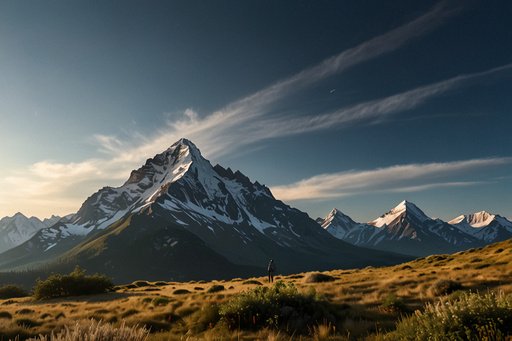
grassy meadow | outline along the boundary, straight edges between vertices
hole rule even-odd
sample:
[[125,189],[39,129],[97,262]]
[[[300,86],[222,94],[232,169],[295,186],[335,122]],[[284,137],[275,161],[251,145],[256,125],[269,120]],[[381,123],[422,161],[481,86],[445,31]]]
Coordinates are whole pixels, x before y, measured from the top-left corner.
[[[149,282],[142,279],[129,284],[114,287],[114,291],[97,295],[35,300],[32,296],[0,299],[0,340],[36,338],[40,340],[53,339],[44,335],[68,333],[68,338],[55,335],[53,340],[71,340],[70,335],[79,331],[108,333],[109,328],[115,332],[122,331],[133,336],[132,340],[228,340],[232,339],[277,340],[303,339],[326,340],[356,340],[411,339],[402,334],[393,333],[401,320],[400,330],[416,323],[410,319],[419,317],[426,308],[438,313],[461,297],[479,309],[488,304],[490,313],[512,324],[512,304],[512,239],[482,248],[469,250],[450,255],[434,255],[391,267],[338,270],[320,273],[303,273],[285,276],[276,276],[275,281],[282,281],[277,287],[267,283],[266,277],[242,278],[218,281],[164,282]],[[477,292],[484,296],[495,292],[501,303],[497,304],[483,300],[476,304],[464,292]],[[466,336],[466,339],[483,339],[483,335],[493,335],[498,339],[507,339],[506,333],[502,335],[495,331],[483,331],[481,335]],[[273,315],[273,300],[283,300],[278,312],[287,316],[284,324],[282,317]],[[249,311],[249,316],[236,315],[241,311]],[[434,308],[441,303],[444,308]],[[492,326],[493,321],[485,320]]]

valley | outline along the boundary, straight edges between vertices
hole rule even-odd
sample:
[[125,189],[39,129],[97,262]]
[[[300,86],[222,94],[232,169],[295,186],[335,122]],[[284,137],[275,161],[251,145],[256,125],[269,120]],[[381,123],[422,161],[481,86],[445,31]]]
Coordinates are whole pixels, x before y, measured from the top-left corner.
[[[299,336],[304,340],[312,339],[349,340],[370,340],[385,339],[402,316],[414,315],[415,310],[423,311],[425,303],[454,300],[464,292],[501,292],[512,296],[512,239],[481,248],[464,251],[451,255],[433,255],[395,266],[330,271],[322,272],[327,281],[320,281],[316,273],[278,274],[275,280],[294,285],[302,293],[313,293],[331,305],[338,316],[335,323],[310,327],[312,332]],[[259,277],[229,279],[225,280],[176,282],[139,280],[132,283],[115,286],[114,292],[99,295],[43,300],[38,301],[30,297],[9,299],[0,301],[0,319],[2,334],[6,338],[18,334],[28,336],[49,333],[67,326],[73,327],[77,321],[86,325],[88,319],[100,320],[118,327],[122,325],[145,327],[150,330],[149,340],[211,339],[290,340],[290,335],[286,331],[269,328],[258,330],[229,330],[217,318],[206,315],[212,306],[219,306],[244,292],[259,287],[269,287],[265,276]],[[22,325],[23,321],[30,321],[31,325]]]

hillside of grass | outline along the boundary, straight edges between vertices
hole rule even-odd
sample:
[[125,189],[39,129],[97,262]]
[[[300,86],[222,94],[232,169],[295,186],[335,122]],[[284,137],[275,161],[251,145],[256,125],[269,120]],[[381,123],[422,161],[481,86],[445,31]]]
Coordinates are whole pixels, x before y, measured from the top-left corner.
[[[505,339],[507,330],[492,318],[500,318],[507,326],[512,299],[512,240],[449,255],[433,255],[395,266],[388,267],[303,273],[276,277],[277,285],[268,284],[265,277],[207,281],[172,282],[139,280],[131,283],[114,287],[114,291],[97,295],[36,300],[33,296],[0,299],[0,338],[8,339],[19,335],[21,339],[58,332],[71,334],[73,330],[104,329],[108,332],[136,333],[138,339],[154,340],[205,339],[243,339],[288,340],[292,337],[306,339],[358,340],[409,339],[416,331],[414,326],[425,326],[427,333],[429,326],[443,332],[439,339],[449,339],[450,335],[460,336],[458,330],[452,331],[435,319],[456,310],[466,323],[476,326],[465,333],[476,338]],[[92,321],[101,321],[91,326]]]

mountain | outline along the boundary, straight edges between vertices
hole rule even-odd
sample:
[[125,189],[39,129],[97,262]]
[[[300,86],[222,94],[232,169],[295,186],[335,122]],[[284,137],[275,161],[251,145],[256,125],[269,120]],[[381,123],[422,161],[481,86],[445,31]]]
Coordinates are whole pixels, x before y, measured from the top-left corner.
[[335,208],[321,221],[321,226],[328,232],[335,237],[355,245],[366,245],[368,240],[371,240],[380,230],[368,224],[354,222],[351,218]]
[[0,252],[3,252],[19,245],[33,237],[37,232],[47,226],[36,217],[27,218],[24,214],[18,212],[13,216],[0,219]]
[[343,240],[358,245],[383,250],[393,251],[416,256],[423,256],[438,253],[449,253],[481,245],[478,239],[439,219],[433,219],[429,217],[413,203],[406,201],[402,201],[393,209],[367,224],[356,223],[346,215],[335,214],[334,218],[330,218],[331,214],[326,217],[322,226],[334,236]]
[[0,255],[0,269],[11,269],[58,261],[62,262],[79,263],[90,270],[105,272],[122,281],[138,278],[203,279],[262,273],[269,259],[275,258],[279,272],[288,273],[301,271],[389,264],[403,261],[406,257],[392,253],[360,248],[334,238],[306,214],[275,199],[267,187],[251,180],[240,172],[209,163],[191,141],[182,139],[163,152],[150,159],[139,169],[132,171],[127,181],[120,188],[104,187],[87,199],[77,213],[59,221],[51,227],[41,230],[29,241]]
[[64,217],[61,217],[56,215],[52,215],[52,216],[48,218],[44,218],[42,221],[43,224],[47,227],[49,227],[55,224],[60,220]]
[[448,222],[464,232],[486,243],[492,243],[501,241],[512,238],[512,222],[501,216],[482,211],[476,213],[465,215],[461,215]]

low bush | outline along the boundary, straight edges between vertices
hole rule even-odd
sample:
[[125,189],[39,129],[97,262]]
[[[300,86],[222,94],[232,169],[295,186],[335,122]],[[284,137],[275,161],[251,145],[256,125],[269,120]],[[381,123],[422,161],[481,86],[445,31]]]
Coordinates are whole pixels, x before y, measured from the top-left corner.
[[16,319],[14,322],[19,326],[25,328],[31,328],[36,327],[41,325],[42,323],[39,322],[35,320],[26,318],[19,318],[21,319]]
[[136,286],[137,287],[141,287],[149,286],[153,285],[149,283],[149,282],[141,280],[139,280],[132,283],[132,284]]
[[34,313],[35,311],[31,309],[25,308],[19,310],[18,311],[17,309],[16,314],[21,315],[25,315]]
[[451,280],[439,280],[435,282],[434,282],[430,288],[431,292],[434,296],[439,296],[448,295],[463,288],[461,284],[461,283]]
[[8,299],[13,298],[24,297],[28,296],[28,293],[23,289],[22,288],[15,285],[5,285],[0,287],[0,299]]
[[464,293],[456,301],[441,301],[436,304],[428,304],[423,312],[417,311],[415,315],[404,319],[397,324],[397,329],[385,337],[390,340],[505,340],[512,336],[512,296],[506,296],[502,293],[498,294],[492,293],[483,294],[471,293]]
[[225,290],[225,287],[222,285],[214,285],[210,287],[207,291],[209,293],[213,293]]
[[111,290],[114,286],[110,278],[100,274],[90,275],[85,275],[85,271],[76,266],[74,271],[67,275],[57,274],[51,275],[45,280],[38,280],[34,288],[34,297],[37,299],[43,299],[60,297],[86,295],[103,293]]
[[6,311],[1,311],[0,314],[0,318],[3,319],[12,319],[12,314],[10,312]]
[[228,301],[220,305],[219,314],[221,320],[225,322],[230,329],[247,329],[274,328],[296,333],[305,333],[312,330],[313,327],[321,323],[334,322],[335,318],[328,303],[319,299],[315,294],[301,294],[292,283],[286,284],[281,281],[270,287],[258,287],[240,294]]
[[171,300],[172,299],[170,299],[166,297],[157,297],[152,300],[153,305],[158,306],[163,306],[168,305]]
[[190,293],[190,291],[186,289],[177,289],[173,291],[173,294],[177,295],[188,294]]
[[219,310],[219,306],[216,304],[209,304],[202,307],[202,308],[196,311],[190,316],[189,321],[189,325],[191,330],[196,333],[202,332],[208,329],[213,328],[220,319]]
[[309,273],[305,279],[306,284],[307,283],[312,283],[329,282],[334,281],[336,278],[332,276],[326,274],[320,273]]
[[135,309],[129,309],[127,310],[121,314],[121,317],[124,318],[134,315],[138,313],[139,313],[139,311]]
[[382,302],[381,306],[383,310],[391,312],[403,312],[406,310],[406,306],[402,299],[391,293],[386,296]]

